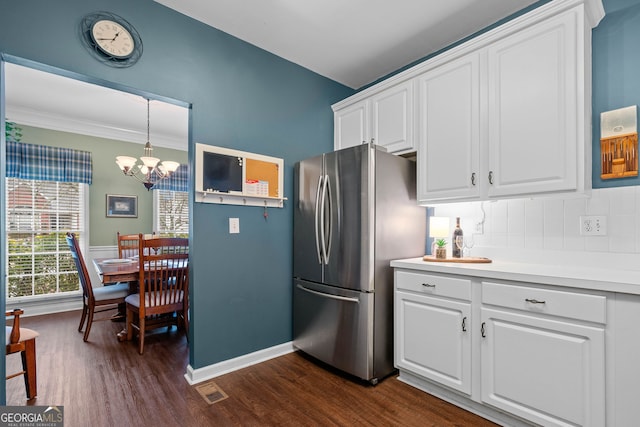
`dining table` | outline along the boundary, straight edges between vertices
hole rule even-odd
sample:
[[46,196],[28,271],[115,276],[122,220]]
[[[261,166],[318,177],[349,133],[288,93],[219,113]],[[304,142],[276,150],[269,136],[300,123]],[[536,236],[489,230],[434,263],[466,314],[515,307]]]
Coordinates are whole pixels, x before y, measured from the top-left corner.
[[[132,294],[138,292],[139,270],[140,265],[138,256],[130,258],[94,258],[93,263],[97,273],[101,278],[103,285],[107,286],[111,284],[125,282],[129,282],[129,293]],[[119,312],[114,316],[113,320],[125,318],[126,312],[125,307],[119,307]],[[122,331],[118,332],[117,337],[118,341],[122,341],[126,340],[127,331],[125,327]],[[169,261],[173,265],[179,267],[185,267],[189,261],[183,260],[178,261]]]
[[107,285],[122,282],[136,282],[139,278],[139,259],[137,258],[97,258],[93,259],[94,266],[98,274],[101,278],[103,285]]
[[[137,256],[130,258],[95,258],[93,261],[96,271],[101,278],[103,285],[125,282],[129,282],[131,286],[130,290],[135,293],[139,276],[139,260]],[[175,268],[185,268],[188,264],[188,260],[163,260],[162,263],[168,263]],[[148,267],[145,263],[145,269]]]

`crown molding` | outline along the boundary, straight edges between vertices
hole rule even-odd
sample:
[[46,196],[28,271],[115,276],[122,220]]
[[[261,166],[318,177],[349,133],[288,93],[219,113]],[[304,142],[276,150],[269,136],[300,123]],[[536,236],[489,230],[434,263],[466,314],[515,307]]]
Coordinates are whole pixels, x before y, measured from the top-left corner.
[[[14,107],[7,106],[6,116],[8,120],[24,125],[65,132],[133,143],[146,144],[146,129],[143,131],[107,125],[107,124],[83,120],[79,120],[69,117],[34,110],[26,108]],[[152,135],[152,146],[184,151],[188,151],[188,141],[187,137],[182,138],[176,135]]]

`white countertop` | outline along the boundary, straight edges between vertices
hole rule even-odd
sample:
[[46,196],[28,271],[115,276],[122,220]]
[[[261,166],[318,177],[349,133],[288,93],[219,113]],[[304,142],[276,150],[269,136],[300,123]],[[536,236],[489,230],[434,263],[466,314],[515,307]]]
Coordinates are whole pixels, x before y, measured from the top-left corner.
[[493,259],[492,263],[469,263],[435,262],[425,261],[421,258],[415,258],[395,260],[391,261],[391,267],[435,273],[442,273],[510,281],[530,282],[535,283],[585,289],[626,293],[640,295],[640,270],[619,268],[599,265],[595,267],[591,266],[563,264],[560,260],[559,264],[541,263],[531,263],[516,261]]

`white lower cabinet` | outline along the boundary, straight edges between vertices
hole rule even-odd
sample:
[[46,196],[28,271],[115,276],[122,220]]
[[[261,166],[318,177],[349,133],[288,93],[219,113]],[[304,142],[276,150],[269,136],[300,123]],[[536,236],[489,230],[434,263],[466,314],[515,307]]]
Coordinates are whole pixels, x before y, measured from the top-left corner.
[[481,331],[481,397],[483,402],[542,425],[557,426],[605,426],[605,344],[606,296],[595,294],[551,289],[537,286],[482,281]]
[[520,282],[504,282],[395,269],[395,363],[400,372],[400,378],[411,384],[495,421],[509,425],[533,424],[547,426],[607,426],[606,408],[605,353],[607,318],[607,294]]
[[395,303],[397,315],[396,356],[396,364],[398,368],[404,368],[466,394],[471,394],[470,320],[471,316],[470,304],[402,292],[397,292]]
[[396,367],[414,372],[424,377],[466,394],[471,394],[471,283],[469,279],[404,271],[395,271],[395,359]]
[[483,335],[481,350],[481,385],[483,402],[542,425],[559,426],[605,426],[605,396],[604,329],[600,327],[591,327],[560,321],[490,309],[482,308],[481,328]]

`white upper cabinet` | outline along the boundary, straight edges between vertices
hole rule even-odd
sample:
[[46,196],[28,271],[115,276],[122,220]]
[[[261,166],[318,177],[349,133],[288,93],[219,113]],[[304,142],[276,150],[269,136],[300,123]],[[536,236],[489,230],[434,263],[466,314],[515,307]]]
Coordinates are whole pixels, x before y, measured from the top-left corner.
[[591,184],[590,82],[586,82],[585,69],[591,69],[589,32],[585,32],[585,8],[580,5],[522,27],[502,32],[498,28],[492,39],[483,46],[425,72],[419,79],[418,200],[423,204],[444,201],[479,200],[540,194],[583,193]]
[[443,66],[433,69],[418,77],[418,117],[419,139],[417,181],[418,201],[443,200],[454,198],[463,198],[474,199],[479,197],[481,184],[479,177],[480,168],[479,145],[480,141],[479,102],[480,93],[479,78],[479,54],[473,53]]
[[[488,78],[488,141],[489,158],[488,173],[492,175],[488,188],[488,196],[521,195],[551,192],[580,190],[578,180],[578,165],[585,161],[585,146],[590,144],[591,139],[583,132],[585,120],[590,120],[584,115],[591,110],[586,106],[583,98],[577,98],[584,88],[584,67],[590,67],[590,61],[586,61],[583,52],[584,39],[582,26],[578,27],[578,20],[583,20],[581,10],[574,9],[509,36],[492,44],[487,48]],[[584,181],[584,169],[581,174]]]
[[376,94],[371,97],[371,110],[372,116],[371,127],[373,142],[379,145],[386,147],[389,152],[401,152],[413,150],[414,146],[413,141],[413,121],[414,115],[413,108],[414,90],[412,81],[409,81]]
[[341,149],[371,141],[386,148],[390,152],[395,153],[413,151],[413,110],[414,96],[413,81],[408,81],[378,92],[359,100],[358,94],[333,106],[334,114],[335,150]]
[[605,15],[601,0],[554,0],[446,51],[334,105],[335,149],[373,141],[394,153],[401,154],[417,151],[417,197],[420,204],[458,201],[588,192],[591,186],[591,31]]
[[334,113],[334,141],[336,150],[362,144],[369,141],[369,100],[364,100],[348,106]]

